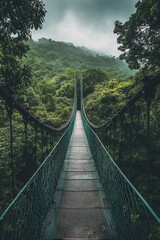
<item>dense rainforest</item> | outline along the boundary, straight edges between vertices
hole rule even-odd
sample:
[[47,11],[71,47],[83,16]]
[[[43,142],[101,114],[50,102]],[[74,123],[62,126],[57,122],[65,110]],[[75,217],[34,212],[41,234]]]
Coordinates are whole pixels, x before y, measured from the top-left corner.
[[[130,233],[142,224],[143,232],[151,239],[158,239],[160,231],[158,223],[153,223],[153,231],[150,233],[150,219],[148,211],[159,221],[159,219],[149,207],[149,204],[159,216],[160,210],[160,142],[159,138],[160,132],[160,100],[159,35],[160,17],[159,13],[160,1],[156,0],[146,0],[138,1],[136,5],[136,11],[124,24],[116,20],[114,32],[118,35],[117,42],[122,53],[119,58],[114,57],[92,51],[83,47],[75,47],[72,43],[57,42],[51,39],[42,38],[37,41],[31,39],[32,29],[41,29],[45,18],[46,10],[42,0],[31,0],[18,2],[13,0],[8,1],[2,0],[0,4],[0,126],[0,206],[1,220],[5,220],[6,212],[9,217],[4,228],[8,235],[15,237],[15,221],[19,231],[23,225],[26,232],[26,225],[31,215],[36,217],[36,224],[41,208],[46,208],[45,201],[54,206],[56,201],[50,198],[55,189],[61,169],[65,143],[61,143],[60,152],[56,141],[61,140],[72,113],[75,81],[83,79],[84,112],[89,124],[96,133],[100,140],[96,142],[95,149],[97,148],[95,160],[100,161],[100,171],[104,177],[104,188],[109,188],[107,183],[111,180],[111,189],[113,196],[111,203],[116,199],[116,205],[113,210],[117,208],[126,220],[122,223],[126,229],[127,224],[134,223]],[[4,212],[16,195],[20,203],[16,206],[17,200]],[[52,178],[52,189],[46,179],[46,174]],[[40,186],[37,195],[31,190]],[[23,206],[26,210],[26,221],[22,219],[25,213]],[[39,198],[40,196],[43,203],[39,208]],[[31,208],[28,212],[28,204],[33,202]],[[31,212],[35,213],[35,205],[38,210],[37,214],[30,214]],[[49,195],[45,195],[48,185]],[[98,147],[101,140],[104,146]],[[118,186],[124,188],[124,193]],[[22,218],[19,220],[19,210]],[[107,154],[104,158],[103,151]],[[107,169],[108,175],[103,169]],[[78,94],[80,85],[78,83]]]
[[[31,40],[26,41],[30,49],[23,58],[23,63],[31,68],[31,79],[25,89],[19,89],[18,92],[13,91],[13,96],[17,102],[42,122],[54,127],[59,127],[67,122],[71,114],[73,103],[74,83],[77,76],[83,76],[83,81],[84,108],[89,119],[94,125],[100,125],[105,123],[120,109],[127,103],[128,99],[140,89],[144,85],[139,80],[139,73],[130,70],[125,62],[121,61],[117,58],[94,52],[82,47],[77,47],[69,43],[59,42],[49,39],[42,38],[37,41]],[[13,121],[14,123],[14,135],[20,136],[14,140],[14,145],[16,149],[14,153],[15,176],[16,186],[16,194],[34,172],[44,159],[46,149],[41,153],[41,143],[37,146],[39,159],[36,163],[32,164],[33,170],[29,174],[25,172],[26,176],[25,179],[21,177],[24,173],[24,155],[25,149],[23,149],[24,135],[24,122],[17,112],[15,112]],[[11,184],[7,177],[10,179],[9,163],[7,161],[9,154],[9,123],[7,119],[8,112],[5,107],[3,100],[1,100],[1,125],[0,123],[1,141],[0,150],[2,154],[0,163],[2,184],[1,191],[1,210],[2,212],[11,200]],[[144,186],[146,180],[143,176],[143,171],[136,171],[139,166],[135,165],[136,174],[132,179],[143,195],[146,191]],[[31,153],[33,138],[32,129],[30,127],[28,140]],[[129,171],[125,164],[121,166],[125,173],[129,178]],[[157,199],[158,186],[156,185],[155,195]],[[154,177],[154,182],[158,181],[157,177]],[[143,155],[140,165],[144,162]],[[28,157],[33,160],[30,153]]]
[[[45,107],[50,104],[54,105],[51,109],[52,113],[58,118],[56,123],[53,116],[51,123],[55,126],[61,125],[66,120],[65,116],[70,109],[68,109],[70,103],[73,96],[73,84],[77,74],[82,74],[84,79],[84,97],[88,97],[85,104],[88,114],[92,113],[91,116],[96,115],[93,108],[97,111],[100,111],[97,107],[101,98],[105,98],[108,90],[116,99],[121,91],[125,93],[121,97],[121,102],[117,99],[119,103],[118,108],[125,103],[125,99],[129,94],[129,90],[133,89],[130,94],[134,92],[133,88],[134,82],[132,76],[134,72],[130,70],[125,62],[121,61],[117,58],[111,56],[101,55],[85,48],[81,47],[75,47],[72,43],[57,42],[43,38],[38,40],[38,42],[32,40],[28,41],[30,48],[26,58],[24,58],[24,62],[28,64],[32,69],[33,77],[32,86],[30,86],[30,95],[34,92],[37,93],[43,104],[45,101]],[[104,122],[109,117],[105,113],[102,117],[101,112],[97,120]],[[118,91],[117,86],[120,82],[119,92],[115,97],[113,92]],[[95,99],[94,93],[98,97]],[[31,102],[29,107],[33,107]],[[40,102],[35,104],[37,105],[41,104]],[[33,81],[35,83],[36,89],[34,86]],[[63,109],[62,113],[60,113],[61,109]],[[40,112],[37,113],[41,116]],[[48,103],[46,102],[48,97]],[[110,92],[109,88],[112,89]]]
[[[29,40],[26,42],[30,49],[22,60],[24,65],[31,69],[31,74],[25,87],[11,89],[12,95],[16,102],[22,106],[42,122],[53,127],[59,127],[67,122],[70,117],[73,105],[74,84],[76,77],[82,73],[84,85],[85,106],[87,114],[95,124],[106,121],[110,114],[117,111],[118,108],[124,104],[128,94],[133,91],[132,87],[135,83],[131,79],[133,74],[128,68],[126,63],[119,60],[114,57],[99,54],[82,47],[76,47],[71,43],[57,42],[50,39],[46,39],[42,38],[37,41]],[[46,149],[41,151],[41,142],[37,145],[39,161],[35,162],[31,153],[34,147],[32,145],[34,140],[34,136],[32,127],[28,127],[28,157],[33,169],[26,169],[26,150],[24,146],[25,138],[25,123],[22,117],[16,110],[13,114],[13,132],[14,140],[13,144],[14,150],[13,156],[14,160],[14,176],[16,184],[15,191],[16,194],[34,172],[44,159]],[[10,162],[6,160],[10,158],[10,144],[9,109],[7,109],[3,100],[1,100],[1,109],[0,140],[1,162],[0,160],[1,174],[1,212],[11,200],[11,179]],[[106,107],[107,96],[117,99],[117,105],[112,109],[113,104],[110,100],[110,106]]]

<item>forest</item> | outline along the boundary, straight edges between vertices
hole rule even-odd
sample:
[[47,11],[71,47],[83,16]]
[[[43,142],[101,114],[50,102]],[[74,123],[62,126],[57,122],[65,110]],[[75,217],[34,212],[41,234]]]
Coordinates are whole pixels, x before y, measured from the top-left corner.
[[[96,124],[107,121],[107,118],[121,106],[125,103],[128,93],[134,91],[132,87],[134,84],[132,80],[133,71],[130,71],[126,63],[119,60],[114,57],[96,54],[96,53],[84,48],[76,47],[72,44],[62,42],[58,42],[48,39],[38,39],[38,42],[31,40],[26,41],[30,48],[22,62],[32,69],[31,74],[32,79],[24,89],[13,89],[13,97],[20,105],[26,109],[40,121],[48,125],[55,127],[59,127],[67,122],[70,117],[73,105],[74,83],[77,75],[82,74],[84,79],[84,87],[85,107],[87,114],[92,120]],[[1,188],[1,211],[4,210],[11,198],[11,187],[10,165],[7,161],[10,154],[9,138],[10,132],[9,126],[8,111],[3,100],[1,100],[1,122],[0,126],[1,136],[1,170],[1,183],[4,185]],[[13,115],[13,124],[14,136],[17,136],[13,144],[16,148],[13,153],[14,157],[16,187],[15,192],[17,193],[31,175],[44,159],[38,160],[38,163],[32,164],[33,169],[30,174],[26,173],[25,179],[21,179],[21,176],[24,172],[25,160],[24,158],[25,150],[23,146],[25,132],[23,119],[16,110]],[[28,128],[29,133],[28,142],[30,150],[34,147],[30,147],[33,141],[32,127]],[[110,101],[110,107],[106,108],[105,101],[108,101],[107,98],[115,98],[117,103],[112,110],[113,103]],[[105,113],[103,108],[105,108],[108,114]],[[42,146],[38,146],[39,152]],[[39,159],[42,153],[38,153]],[[7,178],[8,173],[10,181]],[[33,158],[30,153],[30,158]]]
[[[99,126],[105,124],[127,103],[129,99],[141,89],[146,83],[145,75],[150,76],[159,72],[159,60],[155,60],[152,65],[153,56],[146,51],[146,42],[142,42],[138,53],[142,51],[142,55],[133,55],[139,46],[134,46],[137,41],[136,37],[143,38],[137,34],[141,31],[134,26],[134,32],[130,26],[135,24],[133,15],[130,22],[123,24],[117,21],[115,27],[115,32],[119,35],[118,40],[124,53],[121,55],[122,61],[118,58],[98,53],[82,47],[75,47],[72,43],[57,42],[51,39],[42,38],[37,41],[31,39],[26,41],[19,45],[19,42],[14,41],[7,45],[7,41],[4,36],[4,46],[0,47],[2,56],[0,69],[2,73],[0,85],[15,99],[15,101],[40,121],[55,128],[62,126],[69,120],[72,111],[74,88],[74,83],[77,75],[83,75],[83,81],[84,109],[89,120],[95,125]],[[16,111],[12,112],[3,99],[0,99],[0,150],[1,154],[0,165],[1,172],[0,179],[0,212],[3,212],[13,198],[12,191],[13,177],[15,182],[14,191],[14,197],[34,173],[43,161],[49,150],[47,145],[43,150],[41,147],[41,139],[37,145],[37,160],[35,163],[31,154],[33,149],[34,135],[32,127],[27,125],[22,116]],[[138,152],[134,151],[133,166],[131,176],[129,161],[125,160],[123,163],[118,161],[122,156],[122,150],[124,150],[128,160],[130,152],[125,149],[129,147],[119,129],[116,134],[121,134],[120,138],[121,142],[115,155],[117,156],[117,163],[121,169],[138,189],[143,196],[147,197],[145,168],[146,162],[146,146],[139,147],[140,142],[135,139],[132,143],[134,149],[139,148]],[[150,178],[152,189],[152,194],[149,198],[154,209],[158,212],[160,211],[160,195],[159,180],[160,182],[159,138],[158,131],[160,127],[155,118],[160,115],[159,98],[159,87],[156,92],[152,93],[152,97],[154,100],[154,107],[151,111],[151,132],[153,132],[152,138],[154,145],[151,146],[152,162],[150,166],[152,170]],[[146,112],[140,116],[145,105],[142,100],[135,104],[138,106],[139,112],[135,125],[134,131],[142,142],[145,142],[147,125],[146,118]],[[10,126],[11,114],[13,123],[13,143],[14,151],[12,152],[14,169],[14,176],[11,176],[9,157],[10,159]],[[111,143],[111,152],[113,152],[112,138],[113,132],[104,142],[107,147]],[[129,132],[130,127],[129,123],[124,126],[124,132]],[[150,36],[150,45],[155,44],[159,46]],[[136,8],[141,12],[141,5],[140,1]],[[141,120],[144,129],[137,127]],[[124,118],[126,122],[131,117],[126,114]],[[136,40],[131,43],[130,33]],[[26,140],[28,141],[28,148],[23,145]],[[39,139],[43,133],[37,132]],[[143,67],[139,72],[138,70],[142,63]],[[123,35],[129,28],[128,35]],[[26,160],[25,153],[28,150],[28,155]],[[28,131],[28,139],[26,139],[26,131]],[[128,53],[129,46],[131,46],[130,53]],[[21,60],[22,64],[19,63],[18,56]],[[18,58],[13,58],[14,53]],[[144,25],[143,19],[139,19]],[[21,48],[21,52],[15,51]],[[156,128],[157,132],[155,130],[155,123],[157,123]],[[53,140],[53,145],[57,142]],[[158,31],[156,28],[152,31]],[[26,167],[29,162],[29,168]],[[3,64],[6,60],[7,64]],[[145,63],[145,58],[148,58]],[[110,140],[109,144],[106,142]]]

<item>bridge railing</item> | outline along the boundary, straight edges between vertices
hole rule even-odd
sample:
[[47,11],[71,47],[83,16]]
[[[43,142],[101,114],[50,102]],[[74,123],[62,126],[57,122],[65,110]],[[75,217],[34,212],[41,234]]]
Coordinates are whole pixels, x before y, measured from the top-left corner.
[[[160,76],[158,75],[148,79],[144,79],[146,83],[142,89],[129,99],[127,104],[112,117],[109,122],[101,126],[95,126],[88,119],[83,107],[82,106],[83,119],[92,154],[95,161],[98,172],[106,193],[108,202],[111,207],[119,239],[160,239],[160,219],[147,202],[152,203],[152,205],[158,214],[160,211],[160,197],[159,193],[160,179],[160,149],[159,145],[160,127],[160,103],[159,99],[160,93]],[[83,90],[81,87],[81,99],[83,99]],[[145,200],[139,192],[139,191],[145,196]],[[134,186],[130,183],[133,182]]]
[[106,195],[106,199],[108,206],[111,210],[112,215],[116,230],[117,238],[121,240],[139,240],[137,239],[146,240],[156,240],[160,239],[160,219],[145,200],[131,183],[122,172],[107,151],[103,145],[101,141],[89,125],[83,113],[82,117],[85,130],[88,140],[92,155],[102,184]]
[[[74,103],[74,107],[71,118],[67,124],[60,129],[54,129],[42,123],[41,123],[27,112],[28,118],[34,126],[35,123],[40,127],[41,126],[50,133],[54,132],[54,134],[57,133],[56,138],[60,131],[62,134],[54,147],[54,149],[52,143],[49,149],[53,149],[33,175],[22,189],[14,199],[7,209],[3,213],[0,218],[0,239],[7,240],[9,239],[14,240],[24,240],[39,239],[40,237],[42,227],[46,216],[49,210],[54,204],[54,193],[61,169],[65,157],[73,127],[75,118],[77,103],[76,89],[75,87]],[[16,107],[21,108],[17,104]],[[55,139],[50,139],[54,141],[55,144]],[[12,98],[11,103],[14,102]],[[36,140],[38,141],[38,137]],[[15,102],[14,105],[15,108]],[[26,112],[23,113],[26,114]]]
[[160,214],[160,174],[159,176],[160,168],[160,98],[160,74],[144,80],[147,83],[133,96],[128,100],[127,104],[114,115],[107,123],[100,126],[95,126],[88,120],[89,124],[99,137],[103,143],[107,150],[119,167],[131,182],[133,182],[135,187],[139,190],[156,211]]
[[19,191],[29,179],[44,160],[65,130],[67,125],[60,128],[55,128],[47,125],[47,124],[40,122],[37,118],[30,114],[28,110],[19,105],[1,86],[0,88],[0,119],[1,123],[0,130],[0,167],[1,171],[0,180],[0,214],[5,209]]

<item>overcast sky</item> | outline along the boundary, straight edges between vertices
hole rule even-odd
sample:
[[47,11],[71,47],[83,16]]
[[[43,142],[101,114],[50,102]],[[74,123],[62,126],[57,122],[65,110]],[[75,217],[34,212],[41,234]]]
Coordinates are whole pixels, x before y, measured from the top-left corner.
[[114,24],[115,20],[119,20],[123,22],[127,20],[131,14],[135,12],[135,5],[138,0],[43,0],[47,12],[43,29],[37,31],[33,31],[32,38],[36,40],[43,37],[52,39],[58,41],[70,42],[77,46],[84,46],[91,49],[103,52],[106,54],[118,56],[119,54],[116,41],[117,35],[113,34]]

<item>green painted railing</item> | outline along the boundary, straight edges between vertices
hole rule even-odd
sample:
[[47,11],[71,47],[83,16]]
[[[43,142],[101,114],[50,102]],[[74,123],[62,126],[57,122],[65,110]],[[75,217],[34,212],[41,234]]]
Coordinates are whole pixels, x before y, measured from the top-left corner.
[[86,115],[82,114],[83,123],[88,140],[90,148],[100,179],[105,191],[107,199],[108,204],[111,209],[113,219],[116,229],[117,235],[119,240],[160,240],[160,219],[145,200],[121,171],[107,151],[98,137],[90,127],[86,120],[85,116]]
[[0,240],[37,240],[41,238],[41,232],[46,216],[50,209],[54,204],[54,194],[63,163],[64,161],[70,138],[73,129],[75,118],[76,113],[77,101],[76,91],[75,89],[74,108],[70,122],[69,126],[54,148],[39,168],[15,198],[13,201],[1,216],[0,219]]

